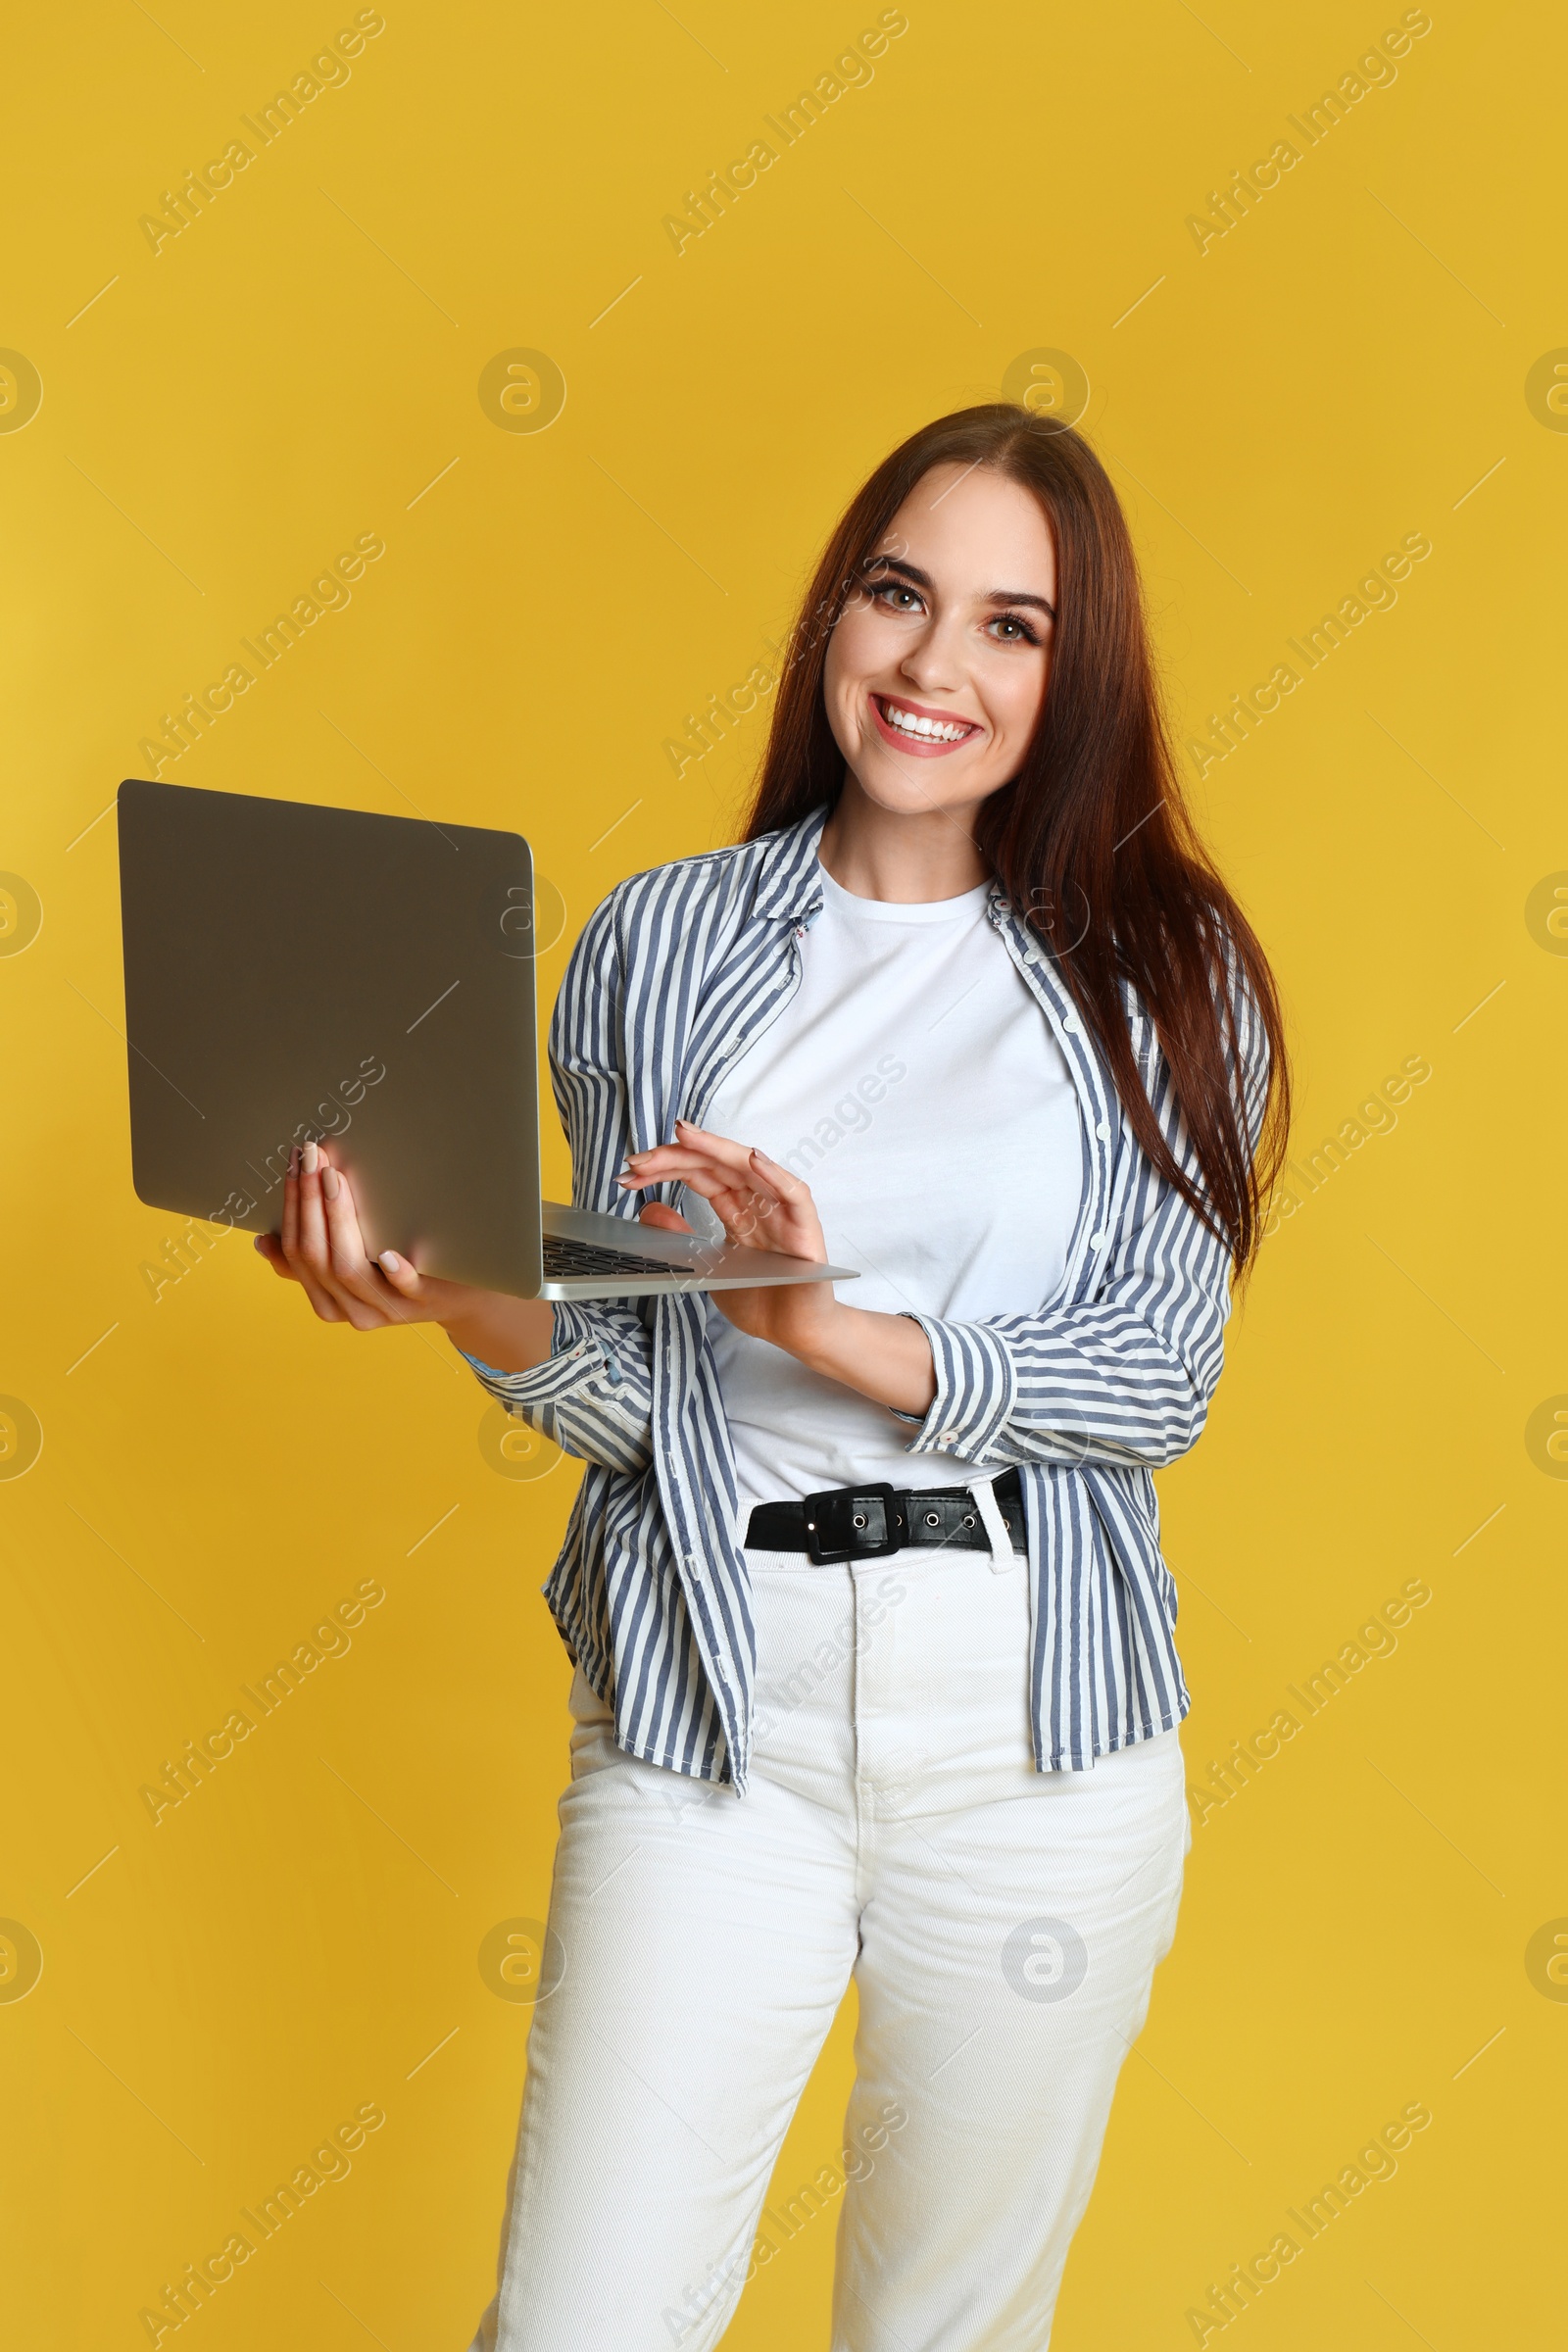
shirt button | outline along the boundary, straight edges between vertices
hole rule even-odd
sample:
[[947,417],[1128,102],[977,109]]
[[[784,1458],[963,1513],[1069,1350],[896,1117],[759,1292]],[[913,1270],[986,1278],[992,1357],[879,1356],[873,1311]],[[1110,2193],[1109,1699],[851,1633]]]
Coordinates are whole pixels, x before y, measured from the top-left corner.
[[1077,1016],[1069,1011],[1063,1018],[1062,1025],[1064,1032],[1075,1035],[1079,1032],[1079,1022]]
[[1091,1237],[1092,1246],[1098,1248],[1103,1246],[1108,1237],[1106,1231],[1102,1229],[1095,1232]]
[[1102,1120],[1098,1123],[1095,1131],[1098,1138],[1104,1140],[1108,1139],[1110,1130],[1107,1122]]

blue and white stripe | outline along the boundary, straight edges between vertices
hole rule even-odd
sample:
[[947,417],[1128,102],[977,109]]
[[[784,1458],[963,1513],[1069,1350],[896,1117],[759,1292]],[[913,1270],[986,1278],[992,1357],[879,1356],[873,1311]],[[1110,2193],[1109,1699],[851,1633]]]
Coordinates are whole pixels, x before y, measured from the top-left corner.
[[[1176,1725],[1190,1704],[1174,1642],[1175,1588],[1161,1558],[1152,1472],[1197,1442],[1220,1369],[1230,1301],[1229,1253],[1152,1166],[1125,1126],[1114,1087],[1049,955],[994,886],[989,914],[1052,1026],[1079,1094],[1085,1142],[1084,1198],[1058,1293],[1032,1310],[966,1323],[917,1315],[933,1346],[938,1394],[923,1421],[909,1415],[910,1484],[958,1483],[940,1457],[1023,1473],[1033,1589],[1032,1723],[1037,1767],[1072,1770]],[[642,1299],[556,1305],[553,1355],[533,1371],[506,1376],[469,1359],[486,1390],[587,1466],[546,1595],[571,1656],[615,1714],[618,1743],[628,1752],[685,1775],[746,1787],[757,1649],[729,1436],[699,1296]],[[725,1071],[772,1021],[800,984],[800,939],[822,908],[816,851],[824,810],[787,830],[632,876],[599,906],[573,952],[552,1022],[555,1096],[571,1145],[575,1204],[628,1217],[637,1210],[612,1182],[628,1152],[669,1140],[677,1116],[700,1123]],[[1126,1011],[1136,1057],[1160,1124],[1183,1165],[1195,1164],[1152,1023],[1129,991]],[[1231,970],[1242,1091],[1255,1137],[1267,1084],[1266,1041],[1252,1000]]]

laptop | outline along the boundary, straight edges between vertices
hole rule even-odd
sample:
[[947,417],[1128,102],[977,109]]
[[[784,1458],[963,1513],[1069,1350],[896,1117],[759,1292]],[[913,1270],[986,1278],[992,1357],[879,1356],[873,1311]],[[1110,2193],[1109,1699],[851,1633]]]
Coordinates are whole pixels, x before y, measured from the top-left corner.
[[149,1205],[255,1232],[280,1232],[284,1179],[294,1146],[323,1140],[349,1178],[368,1250],[396,1250],[423,1272],[527,1298],[593,1299],[855,1278],[852,1271],[542,1200],[536,1052],[534,874],[529,844],[514,833],[131,779],[118,793],[132,1169],[135,1194]]

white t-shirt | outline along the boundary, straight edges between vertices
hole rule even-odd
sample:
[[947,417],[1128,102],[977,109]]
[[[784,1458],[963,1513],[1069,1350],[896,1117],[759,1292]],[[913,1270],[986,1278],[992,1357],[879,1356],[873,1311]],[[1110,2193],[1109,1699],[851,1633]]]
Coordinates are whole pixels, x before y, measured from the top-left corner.
[[[856,1307],[961,1320],[1037,1310],[1059,1285],[1083,1192],[1082,1125],[1076,1095],[1058,1044],[987,914],[987,884],[948,901],[907,905],[855,898],[821,868],[824,907],[802,941],[803,982],[792,1001],[726,1077],[702,1122],[711,1131],[759,1148],[810,1184],[832,1260],[859,1271],[837,1295]],[[911,1428],[875,1401],[807,1368],[785,1351],[737,1331],[708,1299],[709,1327],[735,1453],[742,1505],[858,1483],[960,1485],[970,1464],[957,1455],[910,1456]]]

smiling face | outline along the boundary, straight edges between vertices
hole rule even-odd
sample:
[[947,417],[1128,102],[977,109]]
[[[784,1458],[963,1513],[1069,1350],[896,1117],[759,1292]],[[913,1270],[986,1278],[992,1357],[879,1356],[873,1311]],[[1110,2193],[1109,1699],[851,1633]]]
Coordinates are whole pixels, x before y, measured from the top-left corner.
[[1056,597],[1054,545],[1044,513],[1031,492],[995,470],[948,464],[923,476],[861,569],[860,584],[833,631],[824,665],[824,698],[829,723],[853,778],[868,799],[893,814],[970,811],[1017,774],[1043,708]]

